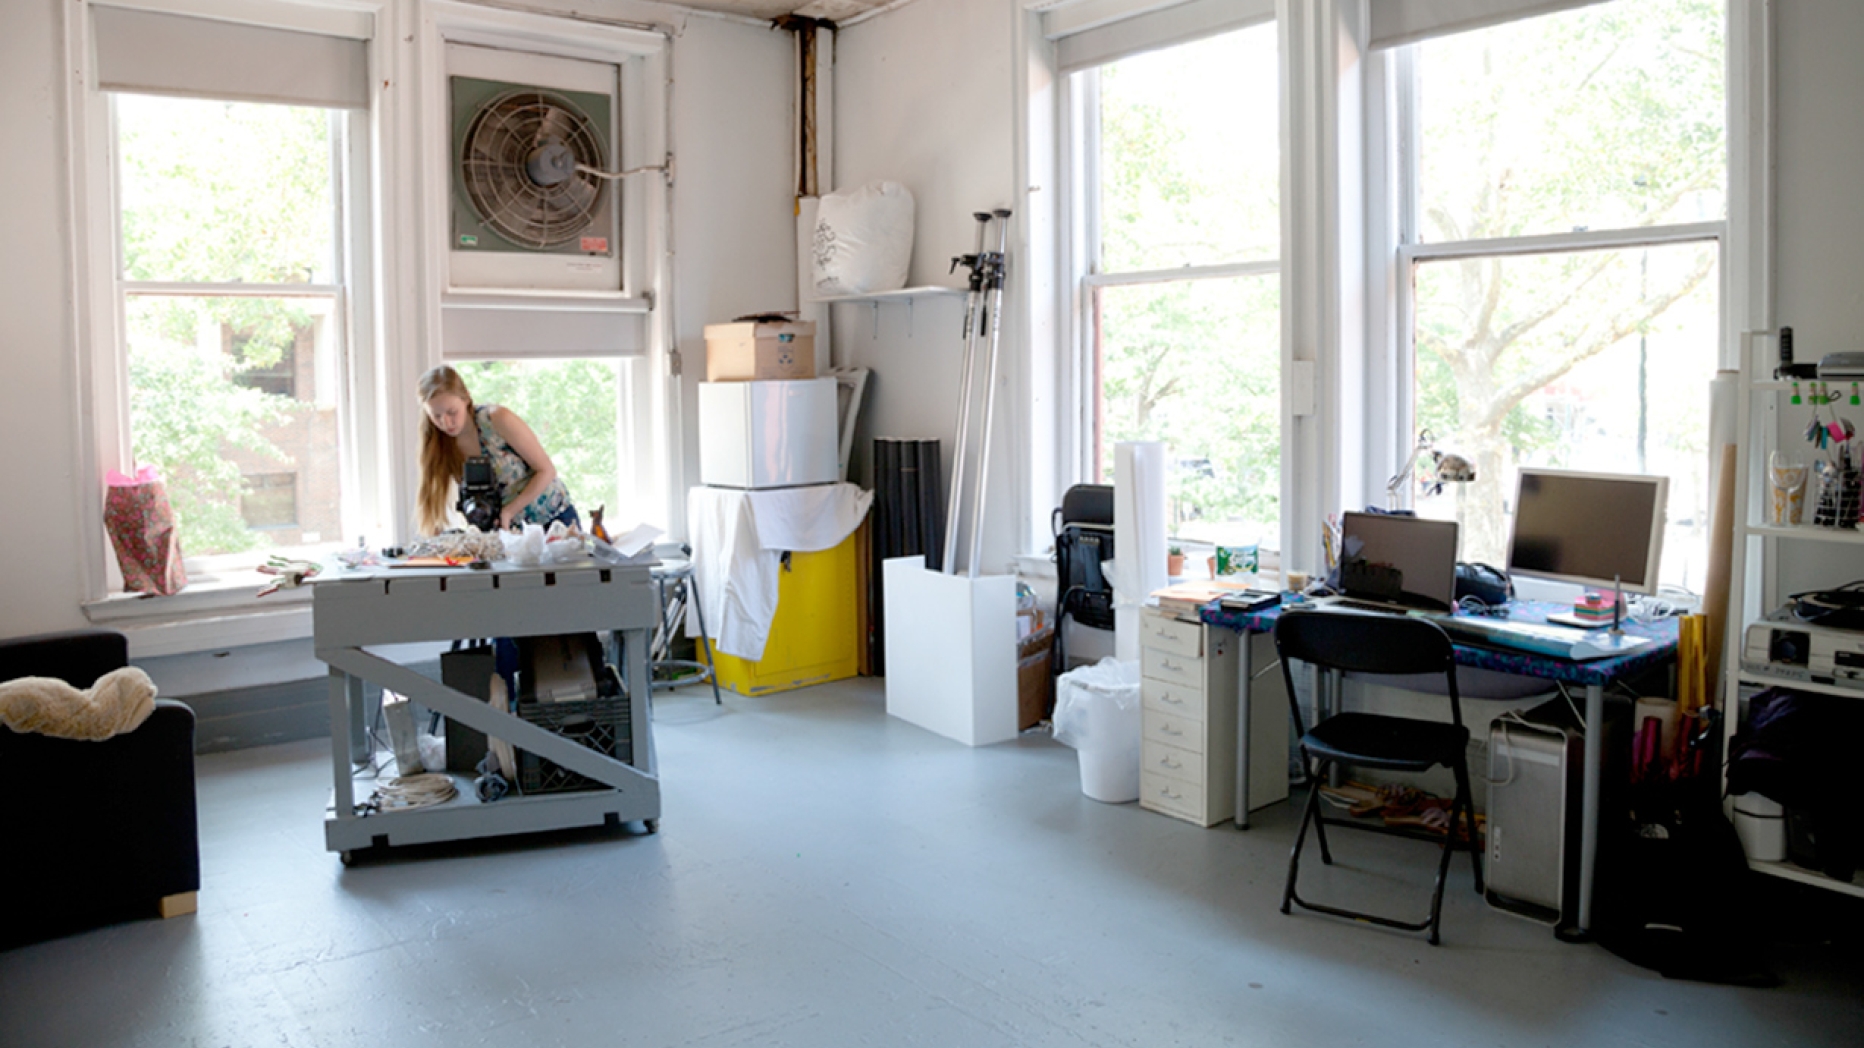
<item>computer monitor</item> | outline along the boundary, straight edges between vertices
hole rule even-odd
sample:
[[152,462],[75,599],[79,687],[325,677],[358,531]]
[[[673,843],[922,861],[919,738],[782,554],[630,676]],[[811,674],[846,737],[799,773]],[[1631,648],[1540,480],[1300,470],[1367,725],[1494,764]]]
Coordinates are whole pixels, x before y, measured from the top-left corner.
[[1599,589],[1611,589],[1615,576],[1625,592],[1656,594],[1667,505],[1667,476],[1591,473],[1532,468],[1520,469],[1506,569],[1511,574],[1574,583]]

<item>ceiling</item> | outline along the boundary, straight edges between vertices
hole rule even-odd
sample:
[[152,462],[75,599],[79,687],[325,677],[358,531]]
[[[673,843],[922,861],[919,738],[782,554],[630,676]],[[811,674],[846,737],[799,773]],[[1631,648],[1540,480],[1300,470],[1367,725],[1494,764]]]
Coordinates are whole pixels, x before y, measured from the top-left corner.
[[673,0],[676,4],[696,9],[728,13],[761,19],[772,19],[782,15],[797,14],[841,23],[864,13],[890,4],[894,0]]

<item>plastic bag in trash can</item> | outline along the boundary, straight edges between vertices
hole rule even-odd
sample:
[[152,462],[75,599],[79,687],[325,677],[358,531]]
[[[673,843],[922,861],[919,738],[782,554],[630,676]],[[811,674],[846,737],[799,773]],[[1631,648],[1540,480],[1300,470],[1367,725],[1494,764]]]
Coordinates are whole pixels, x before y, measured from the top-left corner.
[[1108,658],[1096,664],[1072,670],[1058,678],[1056,703],[1052,719],[1053,738],[1077,750],[1082,789],[1089,798],[1113,804],[1136,800],[1140,792],[1141,708],[1140,664]]
[[1138,747],[1140,739],[1140,667],[1137,661],[1122,661],[1109,656],[1098,663],[1078,667],[1063,674],[1057,680],[1057,697],[1052,716],[1052,734],[1057,741],[1075,748]]

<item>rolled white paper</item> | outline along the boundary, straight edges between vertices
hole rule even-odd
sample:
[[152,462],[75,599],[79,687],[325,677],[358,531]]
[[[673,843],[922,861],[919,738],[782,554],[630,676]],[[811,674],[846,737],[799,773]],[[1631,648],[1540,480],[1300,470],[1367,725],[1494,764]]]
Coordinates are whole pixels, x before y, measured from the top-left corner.
[[1122,442],[1116,445],[1114,506],[1115,570],[1113,576],[1115,615],[1115,654],[1120,660],[1137,660],[1140,656],[1139,610],[1149,593],[1168,584],[1167,551],[1165,444],[1156,441]]

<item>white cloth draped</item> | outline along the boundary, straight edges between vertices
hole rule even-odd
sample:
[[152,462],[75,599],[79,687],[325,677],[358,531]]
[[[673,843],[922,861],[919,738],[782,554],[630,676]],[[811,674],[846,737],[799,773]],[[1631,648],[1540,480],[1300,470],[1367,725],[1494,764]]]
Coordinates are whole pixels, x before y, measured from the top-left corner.
[[[834,548],[854,532],[866,514],[874,494],[847,482],[782,489],[744,490],[700,486],[688,490],[688,516],[692,548],[693,582],[700,604],[707,612],[713,646],[720,652],[753,661],[761,660],[777,607],[782,552],[815,552]],[[695,610],[688,610],[686,631],[689,638],[700,635]]]

